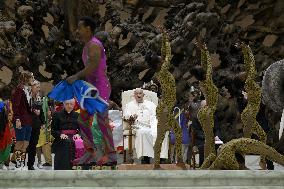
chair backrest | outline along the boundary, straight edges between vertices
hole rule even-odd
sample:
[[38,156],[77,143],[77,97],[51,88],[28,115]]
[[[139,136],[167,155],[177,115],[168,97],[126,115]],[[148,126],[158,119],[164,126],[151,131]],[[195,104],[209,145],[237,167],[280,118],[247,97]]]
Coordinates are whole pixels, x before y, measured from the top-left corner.
[[[134,91],[135,89],[132,90],[124,91],[123,91],[121,96],[122,100],[121,102],[122,106],[122,109],[123,111],[127,103],[132,102],[130,101],[134,100]],[[157,93],[147,90],[143,89],[144,95],[145,93],[144,99],[148,100],[152,102],[156,105],[158,105],[158,100]]]

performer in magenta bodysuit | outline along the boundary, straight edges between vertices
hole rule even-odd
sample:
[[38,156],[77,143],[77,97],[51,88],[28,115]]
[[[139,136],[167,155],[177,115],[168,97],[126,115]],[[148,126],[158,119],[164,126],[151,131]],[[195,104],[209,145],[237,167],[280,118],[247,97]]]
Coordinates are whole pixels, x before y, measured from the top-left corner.
[[[85,67],[84,69],[78,72],[78,73],[67,78],[67,83],[72,83],[79,79],[84,79],[93,85],[97,88],[99,92],[99,96],[108,102],[110,96],[111,88],[108,78],[106,74],[106,57],[104,48],[101,42],[97,38],[93,36],[93,32],[95,28],[95,23],[92,18],[88,17],[84,17],[79,20],[78,26],[77,33],[81,42],[85,44],[82,55],[82,59],[84,63]],[[92,163],[112,165],[117,163],[115,148],[114,150],[113,138],[110,126],[109,125],[108,112],[101,113],[97,113],[97,121],[100,129],[103,135],[103,142],[102,146],[95,146],[94,141],[94,136],[93,119],[94,115],[90,115],[85,111],[81,109],[80,115],[78,119],[82,137],[83,139],[86,152],[82,158],[76,163],[81,164],[88,164]]]

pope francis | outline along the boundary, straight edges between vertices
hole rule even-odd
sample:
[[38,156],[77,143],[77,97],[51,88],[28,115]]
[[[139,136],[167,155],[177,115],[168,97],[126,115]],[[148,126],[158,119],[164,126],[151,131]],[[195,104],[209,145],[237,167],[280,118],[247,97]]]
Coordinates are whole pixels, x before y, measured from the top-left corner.
[[[134,90],[134,96],[135,100],[133,100],[126,105],[123,112],[124,118],[128,120],[130,119],[134,120],[135,138],[134,143],[135,147],[136,155],[138,159],[142,156],[142,163],[150,163],[150,157],[154,159],[154,151],[153,147],[157,136],[157,128],[156,109],[156,105],[152,102],[144,99],[144,94],[143,89],[138,88]],[[161,153],[161,158],[168,158],[168,132],[167,132],[162,146]]]

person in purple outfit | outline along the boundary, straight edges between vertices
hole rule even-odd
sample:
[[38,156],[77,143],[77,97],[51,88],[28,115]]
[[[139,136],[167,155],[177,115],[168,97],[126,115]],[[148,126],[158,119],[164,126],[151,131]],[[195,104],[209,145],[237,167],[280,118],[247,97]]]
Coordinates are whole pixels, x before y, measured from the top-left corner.
[[[94,31],[96,27],[94,20],[90,17],[82,17],[79,22],[77,32],[79,39],[84,45],[82,54],[82,58],[85,68],[75,74],[71,76],[66,79],[69,84],[72,84],[75,80],[83,79],[88,82],[95,86],[98,90],[100,97],[108,103],[111,91],[111,86],[107,76],[107,72],[106,57],[105,50],[102,44],[94,35]],[[92,123],[94,116],[89,114],[85,111],[81,109],[80,115],[78,119],[80,127],[81,133],[86,151],[85,155],[81,158],[78,164],[86,164],[95,163],[101,165],[113,165],[117,163],[116,156],[116,152],[114,146],[112,133],[111,129],[109,125],[108,112],[106,111],[102,113],[97,113],[97,121],[100,129],[103,135],[103,143],[101,149],[99,146],[95,146],[93,139],[94,138],[92,132],[94,129]]]

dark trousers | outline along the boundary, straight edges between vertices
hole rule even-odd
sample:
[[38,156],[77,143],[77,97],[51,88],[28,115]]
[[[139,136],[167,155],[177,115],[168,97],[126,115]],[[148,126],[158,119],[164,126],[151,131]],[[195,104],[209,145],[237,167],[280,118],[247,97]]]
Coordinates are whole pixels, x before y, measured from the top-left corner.
[[28,164],[27,162],[28,167],[33,167],[34,165],[36,153],[36,147],[38,143],[40,131],[40,127],[38,128],[32,128],[31,137],[29,143],[28,150],[27,148],[28,158]]
[[202,145],[198,146],[199,156],[199,167],[203,164],[204,160],[204,147],[205,146]]

